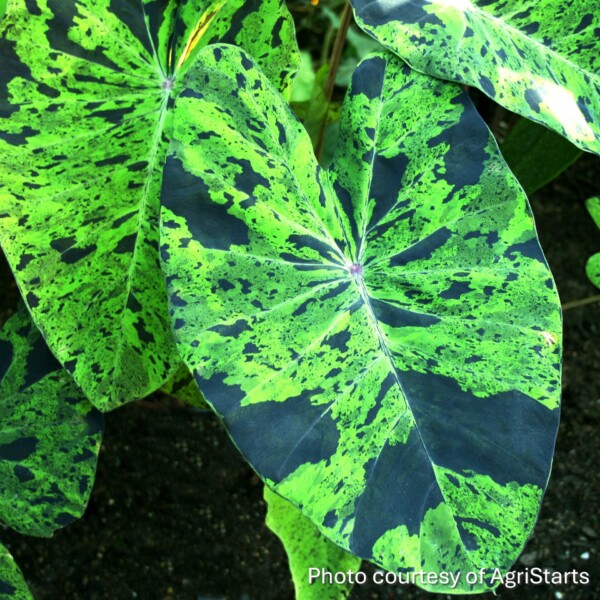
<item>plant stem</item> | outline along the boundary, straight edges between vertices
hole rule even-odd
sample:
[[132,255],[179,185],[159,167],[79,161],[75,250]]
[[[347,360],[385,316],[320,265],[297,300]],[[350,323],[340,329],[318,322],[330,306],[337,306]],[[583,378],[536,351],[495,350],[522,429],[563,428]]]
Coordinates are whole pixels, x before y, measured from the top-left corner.
[[320,160],[323,149],[325,132],[336,77],[345,44],[347,32],[352,19],[352,10],[349,1],[346,1],[343,11],[340,18],[340,25],[334,43],[329,64],[329,70],[324,90],[326,102],[326,111],[320,126],[318,139],[315,150],[316,158]]
[[575,308],[598,302],[600,302],[600,295],[596,295],[578,300],[567,302],[562,305],[562,310],[565,311]]

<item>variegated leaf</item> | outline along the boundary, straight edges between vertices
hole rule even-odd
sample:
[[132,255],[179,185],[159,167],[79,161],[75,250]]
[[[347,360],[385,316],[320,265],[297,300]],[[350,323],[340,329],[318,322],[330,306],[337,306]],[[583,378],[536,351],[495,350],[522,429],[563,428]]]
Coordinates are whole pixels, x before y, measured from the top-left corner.
[[434,76],[475,86],[506,108],[553,129],[582,149],[600,154],[600,13],[597,2],[585,0],[555,0],[551,3],[534,0],[351,0],[359,26],[420,71]]
[[54,531],[72,522],[83,514],[93,485],[103,428],[103,416],[86,400],[81,391],[52,355],[26,310],[22,309],[9,319],[0,332],[0,519],[18,532],[40,536],[51,536]]
[[158,228],[159,196],[165,153],[170,137],[172,100],[179,90],[181,78],[201,48],[218,40],[240,44],[253,54],[283,92],[288,89],[298,56],[291,19],[281,0],[27,0],[12,0],[0,27],[0,240],[30,311],[56,356],[98,407],[106,410],[154,391],[173,373],[180,363],[169,330],[165,288],[158,261]]
[[[586,273],[591,282],[597,287],[600,288],[600,253],[596,253],[589,258],[586,265]],[[594,221],[600,230],[600,197],[594,197],[587,200],[586,203],[587,208]]]
[[4,546],[0,545],[0,597],[4,600],[34,600],[30,592],[19,568],[16,564],[12,556]]
[[[503,161],[489,132],[460,87],[417,74],[391,55],[373,55],[358,67],[344,106],[338,151],[329,172],[318,168],[308,137],[283,100],[244,53],[231,47],[215,47],[189,72],[175,108],[190,118],[177,120],[162,186],[161,250],[178,350],[240,450],[272,489],[301,509],[323,534],[348,551],[391,570],[466,571],[509,569],[532,531],[549,473],[557,427],[560,388],[561,314],[555,287],[539,245],[525,194]],[[455,591],[477,591],[498,585],[488,580],[470,587],[464,579]],[[451,591],[440,583],[429,588]]]
[[347,573],[351,571],[355,573],[360,570],[362,560],[346,552],[334,544],[320,533],[316,527],[303,515],[300,510],[265,486],[264,496],[267,507],[266,525],[280,538],[286,552],[295,589],[295,600],[342,600],[347,597],[353,586],[349,583],[339,584],[321,581],[320,577],[309,581],[311,569],[319,571],[324,570],[330,573]]
[[186,366],[183,363],[178,370],[174,373],[160,389],[160,391],[180,401],[197,408],[211,410],[203,397],[194,378]]

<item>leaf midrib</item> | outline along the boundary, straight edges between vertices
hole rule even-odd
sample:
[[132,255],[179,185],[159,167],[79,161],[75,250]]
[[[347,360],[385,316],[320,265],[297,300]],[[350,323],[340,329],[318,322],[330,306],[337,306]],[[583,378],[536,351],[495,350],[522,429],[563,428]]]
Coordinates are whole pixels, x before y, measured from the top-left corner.
[[[444,491],[438,480],[435,468],[436,464],[432,459],[429,453],[427,446],[423,437],[408,395],[405,390],[401,381],[392,355],[373,309],[368,289],[362,276],[358,276],[356,281],[359,292],[369,319],[374,329],[381,349],[389,362],[390,370],[394,378],[395,382],[403,397],[406,403],[406,408],[410,413],[414,427],[428,462],[431,467],[435,482],[445,505],[449,507],[452,505],[445,496]],[[388,442],[400,419],[404,415],[406,411],[402,411],[395,419],[387,434],[384,442],[380,448],[377,457],[370,473],[367,479],[367,484],[375,469],[383,448]],[[450,510],[454,527],[458,538],[462,543],[462,538],[455,517],[454,512]],[[362,494],[354,510],[355,518],[357,516],[364,494]],[[351,547],[354,530],[350,539],[350,547]]]
[[[147,213],[149,192],[157,165],[157,161],[166,119],[169,112],[169,94],[165,94],[162,103],[157,121],[155,132],[151,145],[152,153],[148,165],[147,175],[144,189],[139,207],[135,232],[136,238],[127,273],[123,307],[119,321],[120,328],[119,343],[114,354],[114,367],[113,376],[116,380],[121,372],[122,365],[121,360],[127,337],[124,328],[125,317],[129,301],[132,294],[132,282],[138,269],[137,256],[144,221]],[[165,154],[167,148],[165,143]]]

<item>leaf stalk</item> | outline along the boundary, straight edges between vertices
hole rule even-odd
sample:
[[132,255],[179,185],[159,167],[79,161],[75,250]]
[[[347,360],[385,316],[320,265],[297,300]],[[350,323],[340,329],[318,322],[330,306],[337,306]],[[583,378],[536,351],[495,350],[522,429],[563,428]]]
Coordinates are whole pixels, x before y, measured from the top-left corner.
[[329,69],[327,79],[325,83],[324,91],[326,102],[326,110],[320,126],[318,139],[315,150],[316,157],[319,161],[323,151],[325,132],[327,124],[330,106],[337,73],[345,45],[347,33],[352,20],[352,9],[348,0],[346,2],[340,18],[340,25],[334,43],[329,64]]

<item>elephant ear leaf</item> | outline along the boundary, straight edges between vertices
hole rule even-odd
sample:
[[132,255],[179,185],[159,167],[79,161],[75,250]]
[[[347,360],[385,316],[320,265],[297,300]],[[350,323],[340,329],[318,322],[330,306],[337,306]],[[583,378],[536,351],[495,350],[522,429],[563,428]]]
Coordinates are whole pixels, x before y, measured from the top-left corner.
[[351,0],[359,26],[409,63],[413,68],[436,77],[467,84],[478,88],[505,108],[555,130],[581,149],[600,154],[600,14],[591,2],[560,0],[545,4],[534,0],[417,0]]
[[266,524],[278,537],[284,545],[296,593],[295,600],[342,600],[347,597],[352,588],[352,584],[322,583],[320,577],[310,581],[311,569],[319,571],[324,570],[332,573],[353,571],[355,573],[360,570],[361,559],[345,552],[321,534],[318,530],[298,509],[265,486],[264,496],[267,507]]
[[107,410],[144,396],[160,387],[180,364],[169,329],[165,287],[158,260],[158,224],[162,171],[171,129],[171,107],[184,71],[194,62],[198,48],[223,39],[239,42],[256,55],[281,91],[287,90],[298,58],[290,15],[280,0],[183,0],[179,2],[140,0],[12,0],[0,27],[0,241],[34,320],[56,356],[98,408]]
[[[324,535],[344,549],[394,572],[508,570],[532,531],[549,474],[558,422],[560,385],[561,315],[555,286],[537,240],[533,219],[522,189],[502,159],[491,134],[460,87],[413,72],[392,54],[370,55],[356,70],[344,105],[338,149],[330,170],[324,172],[315,161],[308,136],[282,99],[245,54],[232,47],[209,47],[175,106],[191,118],[177,121],[162,188],[161,249],[177,346],[208,401],[220,415],[236,445],[272,489],[300,509]],[[471,586],[464,579],[453,592],[474,592],[496,587],[499,579],[488,578]],[[417,581],[429,590],[449,591],[450,583]]]
[[16,564],[12,556],[4,546],[0,545],[0,597],[7,600],[34,600],[30,592],[19,568]]
[[[600,288],[600,253],[596,253],[589,258],[586,265],[586,272],[589,279],[596,287]],[[600,230],[600,197],[594,197],[586,200],[586,206],[596,225]]]
[[0,332],[0,482],[0,520],[21,533],[39,536],[51,536],[54,531],[71,523],[84,513],[93,484],[103,428],[103,417],[85,398],[80,390],[50,352],[26,310],[22,309],[10,318]]

